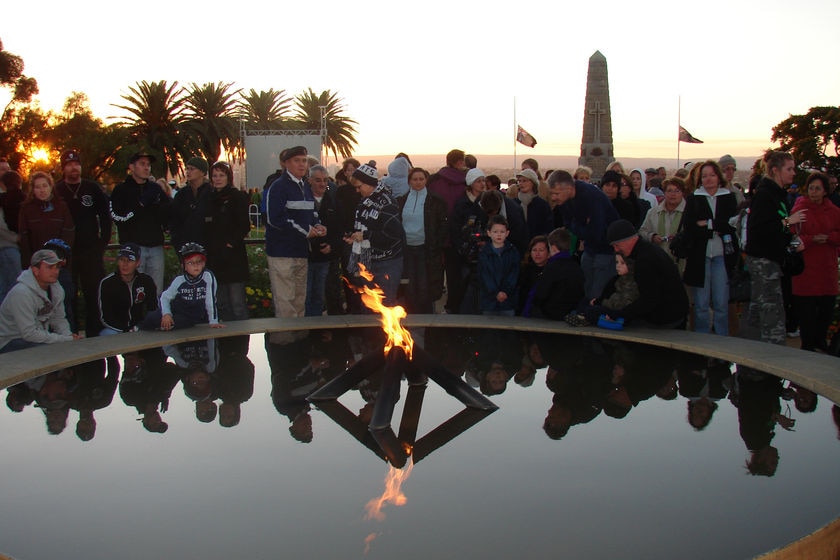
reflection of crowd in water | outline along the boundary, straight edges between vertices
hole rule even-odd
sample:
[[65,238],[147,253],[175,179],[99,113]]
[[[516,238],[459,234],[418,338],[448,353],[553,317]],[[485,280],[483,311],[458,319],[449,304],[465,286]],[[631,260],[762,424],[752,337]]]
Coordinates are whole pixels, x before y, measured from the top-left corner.
[[242,403],[250,399],[254,388],[254,366],[247,357],[249,342],[248,335],[215,340],[194,341],[122,354],[122,368],[117,357],[96,360],[47,374],[10,387],[6,400],[9,409],[20,414],[30,404],[44,411],[48,433],[60,435],[66,428],[71,409],[78,411],[77,436],[86,442],[95,436],[96,426],[95,412],[110,405],[117,390],[124,405],[135,409],[144,428],[152,433],[165,433],[169,428],[162,415],[168,411],[172,392],[178,384],[182,384],[185,396],[195,402],[195,417],[202,422],[213,422],[217,416],[220,427],[233,427],[240,423]]
[[[511,381],[523,388],[530,388],[544,372],[546,386],[553,396],[541,428],[550,439],[562,440],[573,427],[591,422],[602,414],[613,419],[623,419],[649,399],[686,400],[686,422],[694,431],[706,430],[719,408],[729,405],[736,407],[740,435],[750,455],[746,467],[751,474],[773,476],[779,463],[779,450],[772,445],[777,428],[793,430],[795,423],[790,406],[802,414],[815,412],[818,398],[812,391],[747,367],[699,355],[605,339],[567,339],[554,334],[522,333],[509,330],[435,329],[413,333],[418,343],[445,368],[488,396],[504,394]],[[95,412],[110,405],[117,390],[124,405],[135,410],[147,432],[165,433],[169,425],[164,421],[173,391],[180,383],[185,396],[194,403],[196,420],[228,428],[239,425],[243,404],[253,396],[255,369],[248,356],[249,336],[190,342],[123,354],[121,362],[115,356],[64,369],[9,387],[6,402],[9,409],[20,414],[29,405],[42,409],[49,434],[63,433],[73,409],[78,412],[76,435],[85,442],[93,438],[96,430]],[[382,351],[385,334],[377,327],[312,331],[301,336],[273,333],[264,336],[270,374],[272,403],[281,417],[286,417],[291,438],[307,444],[313,440],[312,408],[307,397],[366,356]],[[373,371],[355,388],[364,403],[354,417],[367,426],[382,382],[382,369]],[[840,407],[832,405],[832,418],[840,435]]]

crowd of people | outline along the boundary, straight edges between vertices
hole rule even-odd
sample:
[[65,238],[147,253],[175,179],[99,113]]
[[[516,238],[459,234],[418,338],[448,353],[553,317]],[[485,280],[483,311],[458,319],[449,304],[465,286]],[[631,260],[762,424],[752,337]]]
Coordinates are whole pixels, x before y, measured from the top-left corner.
[[[280,152],[281,169],[267,179],[259,204],[265,219],[265,250],[275,316],[290,317],[367,312],[358,294],[364,285],[380,288],[386,305],[402,304],[409,313],[452,313],[536,317],[615,329],[636,325],[727,335],[736,330],[743,336],[779,344],[800,328],[803,349],[827,352],[826,336],[838,291],[837,257],[840,246],[840,211],[835,177],[811,172],[801,189],[793,186],[796,164],[786,152],[769,151],[755,166],[747,188],[734,181],[736,162],[731,156],[694,163],[668,177],[665,168],[626,171],[614,161],[596,184],[589,168],[540,172],[538,161],[528,158],[503,192],[498,176],[484,174],[475,158],[458,149],[448,152],[444,167],[433,173],[413,165],[408,154],[398,153],[382,178],[375,163],[348,158],[334,176],[300,145]],[[140,329],[170,330],[205,323],[220,329],[226,321],[248,319],[245,290],[249,272],[245,238],[250,231],[249,194],[235,188],[230,164],[191,157],[185,163],[186,184],[175,192],[167,181],[150,176],[155,157],[139,151],[130,158],[127,177],[108,195],[98,183],[81,177],[81,154],[71,149],[61,155],[61,180],[41,171],[32,174],[25,189],[20,174],[8,169],[1,173],[0,216],[0,352],[87,336],[108,335]],[[178,253],[182,271],[167,288],[164,284],[165,244]],[[733,302],[730,287],[734,274],[749,275],[749,303]],[[104,256],[115,224],[119,242],[115,271],[106,273]]]

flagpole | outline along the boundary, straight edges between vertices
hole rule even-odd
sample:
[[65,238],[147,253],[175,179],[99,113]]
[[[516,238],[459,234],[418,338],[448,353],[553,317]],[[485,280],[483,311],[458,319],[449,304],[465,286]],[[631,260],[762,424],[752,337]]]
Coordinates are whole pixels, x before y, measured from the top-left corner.
[[514,174],[517,167],[517,131],[516,102],[516,98],[514,95],[513,102],[513,164]]
[[678,95],[678,124],[677,147],[677,169],[681,168],[680,167],[680,138],[679,140],[680,132],[679,128],[681,125],[681,95]]

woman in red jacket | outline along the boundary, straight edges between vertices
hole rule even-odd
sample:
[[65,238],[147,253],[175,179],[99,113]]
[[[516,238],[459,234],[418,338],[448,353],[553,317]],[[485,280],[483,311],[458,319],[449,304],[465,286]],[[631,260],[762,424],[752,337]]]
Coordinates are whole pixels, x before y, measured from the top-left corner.
[[21,206],[18,223],[19,243],[23,269],[28,268],[31,255],[38,250],[43,248],[44,243],[52,239],[61,239],[72,247],[75,231],[75,226],[68,207],[61,197],[54,196],[52,176],[43,172],[32,173],[30,180],[31,191]]
[[792,278],[792,289],[794,301],[800,321],[801,348],[805,350],[827,351],[826,334],[832,315],[838,290],[838,249],[840,245],[840,209],[827,199],[829,179],[824,173],[816,172],[810,175],[801,189],[802,196],[797,199],[792,211],[807,210],[807,221],[801,223],[798,234],[804,246],[805,269],[802,273]]

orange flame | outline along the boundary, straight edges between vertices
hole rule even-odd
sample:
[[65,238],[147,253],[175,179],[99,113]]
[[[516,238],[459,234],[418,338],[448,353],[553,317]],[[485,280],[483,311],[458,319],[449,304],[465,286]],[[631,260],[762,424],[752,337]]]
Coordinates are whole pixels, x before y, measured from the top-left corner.
[[402,506],[408,501],[401,489],[402,484],[409,476],[413,467],[413,461],[410,457],[407,466],[403,469],[399,469],[389,464],[389,470],[385,478],[385,489],[382,495],[369,501],[365,506],[366,514],[365,519],[374,519],[381,521],[385,519],[385,514],[381,511],[388,502],[396,506]]
[[[413,339],[410,333],[400,324],[400,320],[408,315],[402,306],[387,307],[383,303],[385,295],[381,288],[377,284],[372,288],[364,284],[361,288],[355,288],[361,296],[362,301],[367,308],[380,314],[382,327],[388,337],[384,349],[386,355],[395,346],[401,347],[404,351],[408,360],[412,360]],[[373,279],[373,275],[363,265],[359,263],[360,275],[370,283]]]
[[379,536],[377,533],[370,533],[364,540],[365,546],[364,550],[364,554],[367,555],[369,552],[371,547],[371,543]]

